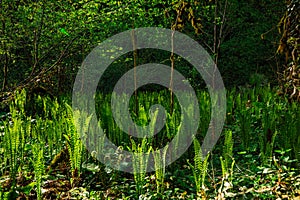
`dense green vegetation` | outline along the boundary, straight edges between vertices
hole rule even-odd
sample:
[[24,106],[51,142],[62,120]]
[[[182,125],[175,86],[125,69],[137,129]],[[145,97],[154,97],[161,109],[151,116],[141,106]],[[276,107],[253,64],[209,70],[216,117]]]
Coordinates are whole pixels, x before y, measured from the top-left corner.
[[[27,116],[25,91],[17,95],[10,107],[10,112],[1,125],[0,149],[1,163],[1,188],[0,193],[1,199],[20,197],[26,197],[33,198],[42,196],[47,199],[54,198],[66,198],[70,196],[78,198],[130,198],[135,199],[141,196],[154,199],[179,198],[193,199],[198,197],[205,198],[227,198],[231,197],[246,198],[281,198],[298,196],[300,187],[299,164],[300,139],[299,141],[300,108],[298,103],[289,103],[288,100],[277,96],[272,89],[267,87],[229,91],[228,96],[227,120],[222,136],[214,150],[203,161],[199,143],[205,136],[209,121],[210,105],[209,94],[204,91],[197,94],[198,98],[202,102],[199,108],[202,115],[198,133],[193,144],[185,154],[173,164],[155,172],[130,174],[116,170],[97,161],[94,154],[87,151],[84,146],[85,140],[80,140],[74,123],[81,124],[82,128],[86,127],[89,119],[83,119],[75,112],[77,121],[73,121],[71,108],[66,98],[60,102],[47,98],[37,98],[36,103],[41,111],[33,116]],[[153,138],[134,140],[121,132],[115,124],[110,113],[110,97],[99,94],[96,99],[100,115],[98,120],[104,127],[107,137],[121,148],[128,148],[132,152],[142,151],[151,153],[155,149],[165,145],[167,141],[174,137],[179,126],[180,111],[168,114],[166,126],[160,133]],[[135,117],[134,121],[141,125],[147,123],[149,116],[145,111],[155,102],[162,103],[168,109],[166,101],[169,97],[169,92],[139,93],[139,117]],[[107,161],[120,168],[127,165],[113,158],[112,152],[107,152]],[[164,155],[158,155],[157,162],[157,169],[164,165]],[[134,167],[138,170],[144,167],[143,163]],[[97,147],[97,151],[101,151],[101,147]],[[176,110],[179,105],[175,103]]]
[[[95,46],[114,34],[133,28],[146,27],[152,26],[157,27],[172,28],[188,35],[200,43],[214,58],[220,70],[226,86],[243,85],[248,84],[252,76],[259,75],[273,84],[277,84],[277,68],[281,68],[282,64],[279,57],[276,53],[280,36],[276,27],[284,13],[285,9],[284,1],[263,0],[258,2],[252,0],[241,2],[235,0],[203,1],[167,1],[163,0],[147,1],[143,0],[121,1],[91,1],[87,0],[77,1],[43,1],[35,2],[2,0],[1,5],[1,20],[2,26],[0,30],[1,44],[1,66],[4,72],[0,79],[3,91],[8,91],[18,86],[23,87],[30,85],[43,85],[53,93],[70,91],[75,75],[83,60]],[[168,62],[170,54],[163,56],[162,52],[142,51],[138,55],[138,64],[157,61],[163,63]],[[112,68],[108,77],[112,74],[117,77],[125,71],[132,67],[132,55]],[[175,62],[182,62],[178,57]],[[194,76],[197,80],[202,76]],[[198,85],[199,81],[193,81]],[[186,64],[177,66],[186,66]]]
[[[1,0],[0,5],[0,65],[2,70],[0,78],[0,199],[231,199],[300,199],[300,112],[299,99],[300,95],[299,40],[299,0],[284,1],[258,0],[207,0],[203,1],[189,0],[134,0],[118,1],[114,0],[34,1],[23,1]],[[184,59],[170,52],[154,49],[143,49],[127,53],[113,62],[101,77],[94,99],[98,122],[104,131],[106,137],[121,150],[126,150],[133,153],[133,162],[127,162],[118,151],[107,149],[98,144],[104,139],[95,135],[80,135],[79,128],[84,134],[93,131],[90,124],[92,116],[72,108],[71,94],[76,74],[86,56],[99,44],[117,33],[141,27],[162,27],[182,32],[195,40],[204,47],[211,56],[220,71],[227,91],[226,98],[227,103],[225,124],[217,144],[210,152],[203,157],[201,146],[210,125],[212,101],[201,75]],[[135,138],[122,131],[112,115],[111,97],[118,94],[112,93],[113,87],[124,74],[135,67],[147,63],[157,63],[173,66],[188,79],[195,91],[199,102],[200,119],[198,128],[191,145],[180,158],[166,167],[167,151],[156,151],[175,138],[174,149],[179,149],[183,142],[175,135],[179,130],[189,132],[189,124],[183,124],[181,116],[184,112],[189,119],[193,119],[193,107],[182,108],[176,96],[171,96],[172,89],[150,84],[138,89],[130,99],[129,108],[132,120],[139,125],[149,125],[154,133],[158,112],[148,112],[155,103],[161,105],[167,110],[164,128],[151,138]],[[153,172],[146,172],[147,164],[153,156]],[[124,172],[123,168],[133,168],[133,174]],[[113,106],[117,110],[125,105],[121,103]],[[86,144],[94,147],[93,152],[87,149]],[[99,160],[97,152],[106,154]],[[140,153],[144,153],[147,157],[141,158]]]

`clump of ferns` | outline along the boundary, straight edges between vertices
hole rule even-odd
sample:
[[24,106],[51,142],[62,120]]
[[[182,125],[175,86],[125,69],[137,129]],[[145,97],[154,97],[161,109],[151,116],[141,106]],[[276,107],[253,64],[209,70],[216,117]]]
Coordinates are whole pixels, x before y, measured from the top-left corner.
[[45,169],[44,164],[44,148],[43,150],[44,145],[41,143],[36,143],[32,145],[33,149],[32,147],[33,158],[32,161],[34,169],[35,181],[36,185],[37,199],[40,200],[42,199],[42,177],[44,173]]
[[157,149],[156,151],[152,151],[153,156],[154,160],[155,174],[155,178],[157,189],[157,193],[159,194],[163,194],[164,190],[164,180],[165,176],[166,158],[166,154],[168,149],[168,145],[167,145],[162,149],[161,150]]
[[30,133],[31,129],[30,118],[25,117],[25,109],[26,93],[24,89],[21,93],[16,92],[15,99],[10,104],[10,108],[11,118],[9,122],[8,121],[4,122],[4,135],[2,144],[0,145],[4,147],[4,162],[9,166],[9,170],[12,189],[16,184],[16,177],[18,170],[20,170],[22,165],[24,162],[24,156],[25,140],[26,136]]
[[82,140],[79,133],[86,133],[88,132],[89,124],[90,121],[92,116],[88,116],[84,113],[83,113],[78,110],[74,111],[73,114],[73,118],[71,114],[72,112],[72,108],[68,105],[66,104],[67,111],[70,115],[71,116],[66,119],[67,125],[66,123],[67,129],[67,134],[64,135],[67,141],[67,146],[69,154],[70,159],[71,171],[71,184],[73,187],[77,185],[80,179],[81,173],[81,169],[83,150],[83,145]]
[[220,187],[218,191],[219,195],[223,196],[223,193],[227,193],[227,191],[233,187],[232,181],[233,179],[233,171],[235,163],[235,160],[233,156],[233,148],[232,131],[230,130],[226,130],[225,133],[225,139],[223,148],[222,152],[223,156],[220,157],[222,172],[222,181]]
[[196,138],[194,138],[193,143],[195,155],[194,156],[194,164],[191,164],[188,160],[188,163],[191,168],[193,172],[193,177],[195,182],[197,195],[198,197],[202,197],[204,200],[206,197],[206,191],[207,189],[205,185],[205,180],[207,173],[208,165],[208,161],[210,154],[209,152],[204,158],[203,156],[201,146],[199,142]]
[[[131,147],[132,148],[128,147],[133,154],[133,166],[134,178],[136,185],[136,194],[139,195],[143,194],[143,187],[145,184],[145,179],[149,158],[150,154],[153,150],[152,143],[152,137],[148,138],[144,136],[140,143],[136,143],[133,138],[130,138],[131,142]],[[157,161],[161,158],[165,159],[165,151],[161,154],[154,155],[155,165],[156,170],[161,170],[156,173],[158,187],[158,191],[162,186],[164,174],[164,168],[165,162]],[[149,129],[141,129],[140,135],[146,135],[153,136],[155,133],[155,128],[158,117],[159,109],[154,109],[150,113],[151,120],[149,124]],[[146,124],[148,120],[144,107],[140,107],[139,114],[139,119],[138,123],[142,125]]]
[[143,187],[145,184],[146,172],[148,164],[149,158],[150,153],[152,149],[152,147],[147,147],[149,146],[147,140],[147,138],[143,138],[141,142],[141,144],[137,144],[132,138],[131,141],[132,145],[130,151],[133,152],[133,166],[134,180],[136,184],[136,193],[138,196],[143,194],[144,190],[143,191]]

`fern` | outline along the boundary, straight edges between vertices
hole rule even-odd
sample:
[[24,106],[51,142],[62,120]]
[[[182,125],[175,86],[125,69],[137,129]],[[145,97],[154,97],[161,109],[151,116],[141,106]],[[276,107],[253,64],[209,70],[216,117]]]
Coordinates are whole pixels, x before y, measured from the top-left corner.
[[68,150],[70,158],[70,161],[72,173],[72,177],[71,182],[73,179],[77,179],[80,177],[82,160],[83,146],[82,139],[84,135],[78,135],[81,133],[87,133],[89,128],[89,124],[92,116],[88,116],[84,113],[80,113],[78,110],[73,112],[73,118],[71,114],[72,113],[72,109],[67,103],[66,105],[67,113],[69,113],[68,117],[66,121],[67,123],[67,134],[64,135],[67,141]]
[[144,138],[142,139],[142,143],[137,145],[133,139],[131,139],[131,141],[132,145],[130,150],[133,152],[133,166],[134,178],[136,185],[136,191],[137,195],[141,195],[143,192],[143,188],[145,181],[145,177],[148,164],[149,156],[152,149],[152,147],[151,147],[147,149],[147,140],[148,139]]
[[161,150],[153,151],[154,163],[155,169],[156,183],[157,189],[157,193],[162,194],[164,188],[163,188],[165,172],[166,153],[168,148],[168,146],[166,146]]
[[194,150],[195,154],[194,159],[194,165],[192,165],[188,160],[188,163],[191,168],[193,172],[193,175],[196,186],[196,191],[199,196],[206,197],[205,190],[205,179],[207,174],[208,162],[208,160],[210,155],[209,152],[203,160],[203,157],[202,150],[199,142],[195,137],[193,141],[194,146]]
[[11,122],[4,122],[4,130],[5,132],[3,142],[4,150],[5,148],[4,155],[4,159],[7,163],[10,169],[10,178],[12,182],[12,189],[14,189],[17,180],[15,180],[18,169],[21,169],[20,165],[24,164],[24,156],[25,139],[29,134],[31,130],[30,119],[25,116],[26,91],[22,90],[20,93],[16,92],[15,96],[14,101],[11,102],[9,106],[11,115]]
[[223,149],[223,156],[225,160],[226,169],[228,169],[230,164],[231,159],[232,161],[233,155],[233,148],[232,131],[230,130],[226,130],[225,133],[225,139]]
[[[222,172],[222,183],[218,192],[221,193],[223,188],[223,190],[228,190],[232,186],[233,168],[234,170],[235,161],[233,157],[233,150],[232,131],[230,130],[226,130],[225,133],[225,139],[223,149],[223,156],[220,157],[221,166]],[[228,184],[224,184],[225,181]],[[222,187],[226,186],[225,187],[225,188]]]
[[33,145],[33,162],[35,178],[37,189],[37,198],[38,200],[42,199],[41,184],[42,186],[42,176],[44,173],[44,157],[43,144],[41,144],[37,143]]
[[5,149],[5,157],[10,167],[10,177],[13,181],[14,179],[16,174],[17,164],[17,152],[19,144],[19,135],[15,133],[17,133],[17,127],[19,124],[20,120],[15,120],[15,121],[12,128],[8,123],[3,124],[5,125],[5,133],[4,137]]
[[[23,152],[22,146],[23,148],[24,146],[24,141],[22,141],[22,138],[20,133],[23,132],[23,124],[21,119],[15,118],[13,119],[13,123],[11,126],[9,123],[5,123],[5,133],[4,137],[5,149],[5,157],[9,164],[10,170],[10,177],[13,182],[13,186],[14,188],[15,181],[15,177],[17,173],[20,163],[18,160],[19,156],[19,152]],[[24,159],[20,156],[20,160]]]

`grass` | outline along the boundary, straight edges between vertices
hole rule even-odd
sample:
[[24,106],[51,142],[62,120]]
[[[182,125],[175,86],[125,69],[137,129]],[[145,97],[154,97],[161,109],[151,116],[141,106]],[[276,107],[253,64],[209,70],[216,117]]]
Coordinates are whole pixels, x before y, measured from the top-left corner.
[[[191,108],[181,109],[178,100],[174,100],[174,111],[170,114],[169,91],[153,92],[139,92],[137,112],[134,112],[134,98],[131,98],[129,104],[130,116],[136,124],[150,127],[151,135],[155,132],[157,112],[147,113],[153,104],[161,104],[166,110],[166,124],[161,131],[152,137],[138,139],[130,136],[120,128],[114,120],[110,104],[111,95],[97,94],[95,98],[97,115],[99,122],[107,137],[121,149],[132,151],[135,157],[132,167],[137,173],[131,174],[115,170],[97,161],[97,152],[101,152],[102,147],[96,145],[93,152],[88,152],[84,144],[96,144],[103,139],[89,138],[77,133],[78,128],[84,132],[92,130],[89,126],[90,117],[81,113],[73,113],[67,99],[58,101],[54,99],[37,97],[34,112],[26,100],[26,91],[16,94],[16,98],[10,105],[10,113],[5,113],[0,124],[0,199],[51,199],[61,199],[73,197],[80,199],[188,199],[257,198],[261,199],[284,198],[299,198],[300,194],[300,107],[298,103],[276,95],[275,90],[269,87],[262,88],[249,88],[233,89],[227,92],[227,112],[225,128],[214,150],[208,154],[206,158],[202,158],[199,147],[205,136],[210,120],[210,99],[207,91],[198,91],[200,118],[199,127],[193,144],[181,157],[169,166],[165,166],[169,158],[164,151],[154,151],[167,145],[175,136],[179,130],[186,130],[187,124],[181,124],[181,113],[188,113],[190,120],[193,115]],[[118,155],[113,151],[107,151],[104,158],[116,165],[124,165],[122,155]],[[147,160],[138,159],[141,153],[148,154],[149,158],[153,157],[156,171],[146,172]],[[181,142],[180,138],[174,144],[180,149]]]

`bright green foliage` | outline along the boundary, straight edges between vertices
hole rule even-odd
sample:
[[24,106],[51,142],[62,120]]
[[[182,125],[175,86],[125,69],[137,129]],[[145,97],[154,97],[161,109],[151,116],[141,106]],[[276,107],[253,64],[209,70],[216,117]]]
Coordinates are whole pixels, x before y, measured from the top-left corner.
[[70,36],[70,34],[65,30],[67,29],[62,28],[58,29],[60,30],[60,32],[68,36]]
[[[148,166],[148,161],[150,154],[153,149],[151,145],[151,138],[154,134],[156,121],[157,120],[158,110],[155,110],[151,116],[151,121],[149,125],[150,129],[149,130],[149,136],[150,140],[145,137],[141,140],[141,143],[136,143],[131,137],[131,148],[128,149],[133,153],[133,166],[134,178],[136,185],[136,194],[139,195],[143,194],[144,190],[143,189],[145,182],[146,171]],[[158,169],[157,174],[157,188],[162,188],[164,173],[164,168],[165,156],[166,152],[158,155],[153,155],[155,162],[155,169]],[[143,126],[148,120],[144,108],[140,106],[139,113],[139,120],[137,124]],[[142,134],[146,134],[143,129]]]
[[[0,199],[16,199],[22,195],[31,198],[35,198],[34,188],[39,192],[42,185],[44,199],[50,184],[65,184],[64,191],[53,197],[60,198],[65,194],[78,198],[80,192],[84,193],[85,198],[106,199],[112,198],[131,199],[143,198],[164,199],[180,198],[184,199],[209,198],[256,198],[260,199],[277,198],[284,198],[285,194],[292,198],[297,198],[300,187],[298,166],[299,162],[299,132],[300,108],[298,102],[291,102],[287,99],[276,96],[274,90],[269,87],[237,88],[228,92],[227,118],[224,131],[213,151],[217,160],[212,156],[202,157],[200,142],[203,138],[211,117],[205,115],[210,113],[210,102],[208,93],[204,91],[196,92],[200,102],[200,126],[193,146],[180,158],[169,166],[165,166],[166,161],[171,158],[165,151],[153,155],[154,149],[158,149],[167,145],[170,140],[174,139],[179,130],[187,130],[192,124],[190,120],[186,125],[181,123],[181,112],[187,114],[189,118],[193,119],[193,110],[191,105],[182,110],[176,100],[174,105],[175,111],[171,114],[167,112],[166,125],[162,131],[153,137],[141,139],[131,138],[120,130],[110,117],[111,113],[110,102],[110,95],[99,94],[99,98],[96,98],[96,108],[101,126],[108,137],[113,137],[120,150],[129,146],[134,155],[133,167],[135,173],[132,177],[126,173],[106,170],[104,165],[95,160],[98,152],[103,152],[103,138],[96,140],[95,127],[90,127],[91,116],[77,111],[73,113],[71,108],[66,102],[37,97],[36,102],[40,108],[34,116],[28,117],[31,113],[27,110],[25,102],[25,92],[18,93],[10,106],[10,114],[0,118]],[[141,125],[150,125],[150,136],[154,131],[157,120],[158,110],[149,113],[150,106],[158,103],[164,106],[165,110],[169,111],[169,91],[139,93],[138,97],[140,108],[140,116],[134,116],[133,109],[134,101],[130,106],[129,111],[134,121]],[[145,173],[148,162],[153,156],[156,172]],[[57,165],[52,165],[55,157],[63,151],[70,159],[60,160]],[[94,147],[95,152],[87,152],[83,145],[86,141]],[[181,137],[177,137],[174,146],[181,146]],[[43,175],[43,167],[54,169],[48,171],[47,175]],[[247,127],[247,137],[243,137],[242,128]],[[193,159],[189,166],[185,165],[187,159]],[[79,186],[71,189],[69,182],[71,177],[72,186]],[[80,168],[82,162],[89,167]],[[209,158],[211,168],[207,173]],[[38,185],[41,180],[47,180],[42,184]],[[81,181],[76,181],[80,174]],[[86,138],[87,131],[91,137]],[[121,108],[121,102],[116,108]],[[249,141],[242,141],[248,137]],[[116,161],[116,165],[123,164]],[[142,158],[142,153],[147,156]]]
[[231,162],[232,164],[233,158],[233,144],[232,131],[230,130],[226,130],[225,132],[225,136],[224,145],[222,151],[223,156],[224,160],[224,161],[225,166],[228,170]]
[[210,153],[207,154],[205,158],[203,158],[203,156],[201,148],[199,141],[195,138],[193,141],[194,147],[194,154],[195,152],[194,159],[194,165],[188,162],[188,163],[192,169],[193,173],[193,177],[196,185],[196,189],[197,195],[203,198],[204,199],[206,198],[206,194],[205,179],[207,174],[208,164],[209,164],[208,161],[210,154]]
[[142,144],[136,144],[134,140],[132,139],[131,138],[132,145],[130,151],[134,152],[133,153],[133,165],[134,179],[136,186],[136,193],[138,196],[144,193],[143,187],[145,184],[145,180],[146,172],[148,164],[148,160],[150,153],[152,149],[151,146],[149,149],[149,145],[146,138],[144,138],[141,143]]
[[[238,94],[235,100],[235,106],[241,111],[237,114],[238,120],[238,124],[240,125],[240,129],[239,131],[241,138],[242,143],[244,148],[247,149],[249,148],[249,142],[251,141],[251,137],[250,137],[252,129],[251,130],[252,117],[251,112],[254,112],[250,109],[250,105],[248,105],[251,101],[252,100],[247,99],[247,95],[243,96],[240,94]],[[231,97],[234,95],[230,95]]]
[[[289,103],[287,99],[279,97],[276,95],[275,91],[269,87],[257,88],[245,88],[240,90],[238,94],[228,94],[228,98],[230,98],[230,107],[227,109],[231,115],[231,120],[234,119],[233,124],[229,123],[229,124],[234,125],[233,132],[236,136],[239,142],[241,142],[244,150],[252,152],[259,151],[261,160],[264,164],[270,161],[274,147],[279,146],[283,146],[287,149],[293,148],[298,150],[299,142],[299,106],[297,102]],[[296,151],[290,155],[295,158],[298,154]]]
[[162,194],[164,190],[164,180],[165,176],[166,158],[166,154],[168,149],[168,145],[161,150],[152,151],[153,157],[154,157],[155,169],[155,174],[156,180],[155,178],[157,191],[158,194]]
[[33,144],[32,153],[33,151],[33,158],[32,162],[33,162],[35,178],[37,190],[37,199],[40,200],[42,199],[42,193],[41,189],[42,181],[42,177],[44,173],[44,152],[43,147],[44,149],[44,144],[40,143],[35,143],[37,144]]
[[72,179],[80,177],[81,173],[82,155],[83,150],[83,146],[82,141],[79,134],[79,130],[84,133],[86,133],[88,129],[89,123],[91,116],[87,117],[82,117],[80,111],[77,111],[73,112],[73,119],[72,116],[72,108],[68,105],[66,103],[66,111],[69,116],[70,117],[66,119],[67,125],[66,123],[67,129],[67,133],[68,134],[64,135],[67,141],[67,145],[70,158],[71,169],[72,175]]
[[219,192],[223,192],[231,188],[232,187],[233,171],[235,160],[233,157],[233,144],[232,131],[230,130],[226,130],[225,132],[225,136],[224,145],[222,151],[223,156],[220,157],[222,173],[222,183],[219,189]]
[[4,130],[5,132],[3,140],[3,146],[5,150],[4,153],[4,162],[6,162],[10,169],[10,177],[12,181],[12,187],[15,187],[15,177],[18,171],[23,164],[24,158],[23,156],[25,144],[25,140],[30,134],[30,118],[27,118],[24,114],[24,107],[26,99],[26,94],[24,90],[20,93],[16,93],[14,102],[10,104],[11,116],[11,123],[7,122],[4,122]]
[[220,193],[226,192],[233,187],[233,182],[232,184],[233,179],[233,175],[234,171],[233,171],[235,163],[235,161],[233,158],[230,166],[226,166],[227,163],[225,159],[221,156],[220,158],[222,171],[222,182],[218,191]]
[[24,132],[22,125],[23,125],[22,120],[20,119],[16,119],[15,118],[13,127],[9,127],[9,124],[5,124],[6,127],[4,139],[5,155],[5,159],[7,163],[10,168],[10,176],[12,180],[14,180],[20,163],[18,161],[18,151],[21,150],[22,152],[22,142],[24,142],[20,136],[19,133]]

